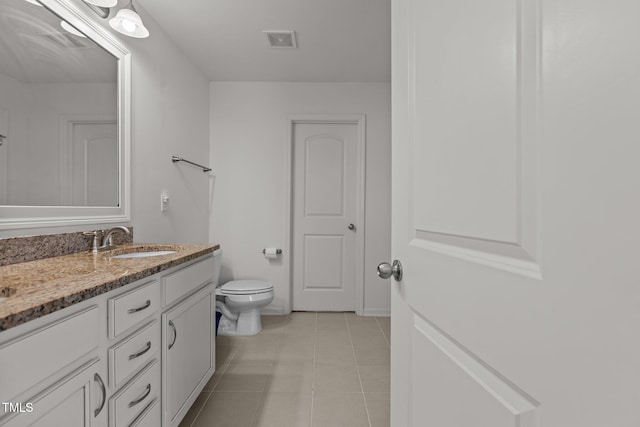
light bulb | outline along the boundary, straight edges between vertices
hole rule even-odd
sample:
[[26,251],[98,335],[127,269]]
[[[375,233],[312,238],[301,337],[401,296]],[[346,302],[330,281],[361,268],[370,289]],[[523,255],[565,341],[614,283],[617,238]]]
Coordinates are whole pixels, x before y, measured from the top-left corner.
[[122,23],[122,27],[127,31],[131,32],[135,30],[136,28],[136,24],[130,21],[124,20]]
[[121,33],[131,37],[140,38],[145,38],[149,36],[149,32],[144,25],[139,15],[133,10],[129,8],[123,8],[112,18],[110,19],[109,24],[112,28]]

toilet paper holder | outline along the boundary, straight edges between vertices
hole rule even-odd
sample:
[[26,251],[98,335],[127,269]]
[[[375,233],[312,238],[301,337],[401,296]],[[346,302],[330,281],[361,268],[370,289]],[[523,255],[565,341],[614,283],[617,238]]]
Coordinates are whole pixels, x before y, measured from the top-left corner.
[[[278,255],[282,254],[282,249],[277,249],[276,252],[277,256]],[[266,254],[266,248],[261,251],[263,252],[261,253]]]

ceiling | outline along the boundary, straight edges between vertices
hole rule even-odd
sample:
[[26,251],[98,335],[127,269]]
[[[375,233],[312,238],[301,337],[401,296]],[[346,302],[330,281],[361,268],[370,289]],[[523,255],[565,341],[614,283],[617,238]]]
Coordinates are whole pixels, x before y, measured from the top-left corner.
[[[156,20],[180,49],[213,81],[276,81],[299,82],[388,82],[391,76],[391,29],[390,0],[152,0],[137,0],[142,17],[146,12]],[[296,30],[298,49],[270,48],[263,30]]]
[[45,8],[20,0],[0,0],[0,75],[6,76],[23,83],[115,83],[117,76],[117,60],[89,39],[72,35],[60,27],[61,19]]

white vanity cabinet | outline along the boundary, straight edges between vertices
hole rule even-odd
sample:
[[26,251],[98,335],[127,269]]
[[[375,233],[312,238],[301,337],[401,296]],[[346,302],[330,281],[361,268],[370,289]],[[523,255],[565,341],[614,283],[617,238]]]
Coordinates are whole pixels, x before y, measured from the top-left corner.
[[[28,403],[33,411],[28,413],[29,407],[25,406],[25,411],[0,424],[7,427],[21,427],[34,426],[49,427],[54,426],[77,427],[94,427],[104,425],[106,420],[106,412],[103,416],[106,395],[106,391],[102,386],[96,371],[100,369],[101,360],[93,359],[86,364],[45,389],[34,398],[30,399]],[[96,391],[98,395],[99,403],[94,403]]]
[[[191,268],[178,271],[164,278],[165,295],[172,296],[167,300],[175,303],[162,316],[164,342],[162,354],[163,372],[163,415],[165,427],[172,427],[178,425],[212,375],[215,369],[215,285],[212,281],[213,269],[213,257],[194,264]],[[193,289],[200,289],[195,293],[189,294]]]
[[15,405],[11,407],[0,404],[0,426],[84,427],[177,426],[214,372],[215,360],[215,286],[212,282],[213,272],[213,257],[209,254],[197,259],[4,331],[0,333],[0,401]]
[[[37,320],[0,334],[0,426],[54,426],[59,425],[103,427],[107,422],[105,407],[107,392],[105,381],[107,369],[100,351],[100,337],[98,333],[100,326],[106,324],[100,305],[93,302],[71,310],[66,310]],[[68,423],[58,422],[68,418]]]

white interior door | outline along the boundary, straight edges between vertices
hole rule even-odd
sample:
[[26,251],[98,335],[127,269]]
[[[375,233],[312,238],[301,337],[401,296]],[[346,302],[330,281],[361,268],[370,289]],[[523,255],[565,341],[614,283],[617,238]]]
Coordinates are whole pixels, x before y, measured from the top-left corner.
[[293,310],[331,311],[355,311],[356,254],[356,235],[359,226],[356,222],[357,176],[358,171],[357,156],[358,125],[354,123],[294,123],[293,135],[293,248],[292,252],[293,278]]
[[472,1],[393,0],[393,256],[404,264],[404,279],[392,283],[391,425],[429,427],[574,427],[640,426],[640,345],[639,228],[640,88],[640,1],[550,0],[511,0]]
[[72,206],[118,206],[119,200],[118,190],[119,186],[117,128],[117,123],[73,123],[72,128]]

